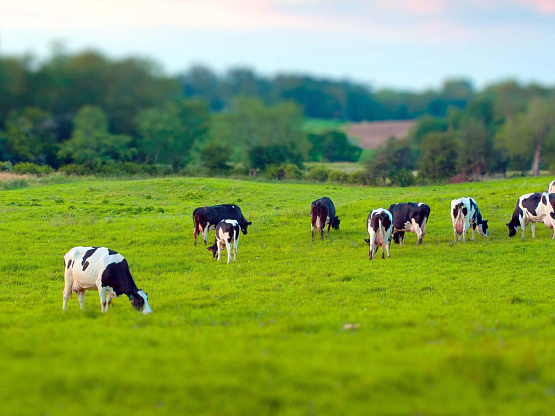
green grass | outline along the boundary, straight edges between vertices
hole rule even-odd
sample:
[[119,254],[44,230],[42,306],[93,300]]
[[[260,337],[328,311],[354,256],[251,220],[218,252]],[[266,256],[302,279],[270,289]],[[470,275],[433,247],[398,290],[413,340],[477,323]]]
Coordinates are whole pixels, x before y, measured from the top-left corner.
[[309,118],[304,121],[303,126],[303,130],[308,133],[319,134],[329,131],[339,131],[346,132],[348,128],[350,123],[344,121],[325,119],[321,119]]
[[[519,194],[546,189],[549,178],[531,178],[418,188],[371,188],[174,178],[137,181],[98,181],[48,185],[0,192],[0,409],[1,415],[203,415],[325,414],[336,415],[470,415],[549,414],[555,407],[555,279],[551,274],[552,232],[539,224],[536,239],[507,238],[506,226]],[[148,293],[153,315],[136,314],[125,297],[113,300],[109,314],[101,315],[97,292],[88,292],[85,312],[79,309],[76,295],[69,301],[67,313],[62,313],[63,254],[76,245],[108,246],[126,256],[137,284]],[[390,259],[369,261],[365,225],[369,210],[401,201],[424,201],[433,209],[423,245],[415,247],[416,236],[407,234],[405,247],[392,246]],[[241,236],[236,264],[214,261],[202,243],[193,248],[191,212],[196,206],[237,202],[252,225],[247,236]],[[490,225],[490,238],[455,245],[448,211],[451,198],[473,195]],[[324,241],[310,241],[309,202],[326,194],[334,200],[342,226]],[[361,325],[356,331],[342,329],[348,323]]]
[[304,165],[309,170],[315,167],[321,167],[332,170],[336,170],[347,173],[352,173],[360,170],[364,170],[364,164],[355,162],[305,162]]

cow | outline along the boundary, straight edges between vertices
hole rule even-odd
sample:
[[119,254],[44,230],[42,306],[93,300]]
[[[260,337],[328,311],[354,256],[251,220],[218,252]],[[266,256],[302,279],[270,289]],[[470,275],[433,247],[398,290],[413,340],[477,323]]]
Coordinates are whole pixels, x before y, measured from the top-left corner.
[[488,227],[487,220],[483,219],[476,202],[473,198],[467,197],[451,200],[451,215],[454,233],[455,242],[457,242],[457,236],[460,241],[460,236],[462,235],[463,242],[466,242],[466,234],[472,225],[472,236],[471,240],[475,241],[475,230],[478,229],[478,233],[484,237],[487,237],[487,229]]
[[420,245],[426,232],[426,226],[430,213],[430,207],[423,203],[410,203],[402,203],[392,204],[388,209],[393,218],[393,241],[398,244],[403,245],[405,232],[414,232],[417,236],[417,245]]
[[535,234],[536,222],[542,222],[550,229],[554,229],[553,239],[555,239],[555,194],[543,192],[541,193],[531,193],[523,195],[518,199],[516,207],[511,218],[510,222],[506,224],[509,230],[509,237],[515,237],[518,227],[521,227],[523,239],[525,236],[525,226],[531,223],[532,234],[532,238],[535,238]]
[[237,220],[224,219],[218,223],[215,229],[216,238],[213,246],[208,247],[208,250],[212,252],[215,259],[216,255],[219,262],[222,249],[227,248],[228,254],[228,259],[227,263],[229,264],[231,260],[231,245],[233,242],[233,260],[236,261],[237,249],[240,233],[240,226]]
[[194,246],[197,245],[197,236],[202,233],[205,246],[207,243],[207,239],[209,230],[214,229],[219,222],[225,219],[230,219],[237,220],[243,234],[246,235],[248,226],[253,223],[247,221],[243,215],[240,208],[237,205],[225,204],[208,207],[200,207],[194,210],[193,214],[194,228]]
[[375,256],[378,246],[382,246],[382,259],[385,259],[385,254],[384,250],[387,251],[387,257],[390,257],[390,246],[391,234],[393,230],[393,218],[391,213],[387,209],[379,208],[372,211],[369,215],[367,221],[367,228],[370,238],[365,240],[369,245],[369,259],[372,260]]
[[321,234],[322,241],[324,237],[324,230],[327,224],[327,236],[329,236],[330,227],[339,230],[340,219],[335,215],[335,206],[329,197],[323,197],[311,203],[311,223],[312,241],[314,237],[314,228]]
[[99,294],[102,312],[108,312],[109,306],[113,298],[124,294],[128,296],[134,309],[145,314],[150,314],[152,311],[149,305],[147,294],[137,287],[130,273],[128,263],[122,255],[105,247],[74,247],[64,255],[64,277],[65,285],[63,293],[63,312],[66,308],[67,300],[72,296],[72,292],[77,292],[80,306],[83,310],[86,290],[98,290]]
[[555,180],[554,180],[549,184],[547,192],[550,193],[555,193]]

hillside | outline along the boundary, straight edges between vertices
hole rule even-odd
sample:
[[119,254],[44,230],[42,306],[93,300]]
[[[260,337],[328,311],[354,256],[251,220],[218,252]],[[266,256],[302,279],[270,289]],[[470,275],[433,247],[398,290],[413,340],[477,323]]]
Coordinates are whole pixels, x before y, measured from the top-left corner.
[[364,122],[354,123],[350,123],[347,131],[348,135],[356,137],[360,139],[359,144],[361,147],[369,149],[375,149],[383,143],[390,137],[393,136],[399,139],[404,138],[410,129],[416,122],[415,120],[392,120],[388,121]]

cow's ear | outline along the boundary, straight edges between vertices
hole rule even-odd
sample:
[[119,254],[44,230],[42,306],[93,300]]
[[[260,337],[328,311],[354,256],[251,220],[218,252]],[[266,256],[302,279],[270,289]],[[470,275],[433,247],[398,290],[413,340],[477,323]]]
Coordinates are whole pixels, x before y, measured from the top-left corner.
[[507,223],[506,222],[506,226],[509,226],[511,224]]
[[247,222],[247,225],[251,225],[253,223],[251,222]]
[[370,240],[369,239],[365,239],[365,242],[369,244],[370,242]]
[[133,300],[133,294],[130,294],[129,297],[130,300]]

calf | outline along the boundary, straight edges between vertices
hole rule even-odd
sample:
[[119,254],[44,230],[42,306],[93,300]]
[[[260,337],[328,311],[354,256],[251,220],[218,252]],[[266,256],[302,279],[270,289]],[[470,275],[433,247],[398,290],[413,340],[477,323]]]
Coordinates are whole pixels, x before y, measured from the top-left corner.
[[549,184],[547,192],[550,193],[555,193],[555,180],[554,180]]
[[214,245],[207,248],[213,253],[214,259],[217,254],[217,260],[220,261],[221,251],[222,249],[227,248],[228,254],[228,259],[227,263],[229,264],[231,260],[231,243],[233,243],[233,260],[236,261],[237,249],[240,233],[239,234],[240,226],[238,222],[239,221],[226,219],[218,223],[215,230],[216,237]]
[[390,257],[390,244],[391,234],[393,230],[393,218],[391,214],[387,209],[379,208],[372,211],[369,215],[367,221],[367,228],[370,238],[365,240],[369,245],[369,259],[372,260],[375,256],[378,246],[382,246],[382,259],[385,259],[384,249],[387,251],[387,257]]
[[64,257],[65,271],[64,275],[65,285],[63,293],[63,308],[65,312],[67,301],[73,292],[77,292],[80,306],[84,310],[85,292],[89,290],[98,290],[99,294],[102,312],[107,312],[112,299],[123,294],[128,296],[134,309],[148,315],[152,311],[148,302],[147,294],[136,286],[130,273],[127,261],[121,254],[104,247],[73,247]]
[[466,242],[466,234],[471,225],[472,227],[472,241],[475,241],[475,230],[478,229],[478,233],[484,237],[487,237],[487,220],[484,220],[479,210],[475,200],[472,198],[465,197],[458,199],[451,200],[451,215],[454,233],[455,243],[462,234],[463,242]]
[[[525,236],[525,226],[531,222],[532,238],[535,238],[535,234],[536,222],[542,222],[550,229],[554,228],[555,224],[555,194],[544,192],[542,193],[531,193],[523,195],[518,199],[516,207],[514,211],[510,222],[506,224],[509,230],[509,237],[515,237],[518,227],[521,227],[523,239]],[[555,240],[555,228],[553,238]]]
[[403,245],[404,236],[405,232],[414,232],[417,236],[417,245],[420,245],[426,232],[426,226],[430,213],[430,207],[423,203],[399,203],[391,205],[389,209],[393,219],[393,239],[395,243]]
[[324,197],[312,202],[311,207],[311,224],[312,240],[314,237],[314,228],[321,234],[322,241],[324,237],[324,230],[327,224],[327,235],[329,236],[330,226],[335,229],[339,229],[340,220],[335,214],[335,208],[333,202],[328,197]]
[[202,233],[205,246],[207,243],[207,237],[210,229],[214,229],[219,222],[225,219],[232,219],[238,221],[240,227],[243,234],[247,235],[247,229],[251,222],[247,222],[240,209],[237,205],[224,204],[207,207],[202,207],[195,209],[193,213],[194,229],[194,245],[197,245],[197,236]]

